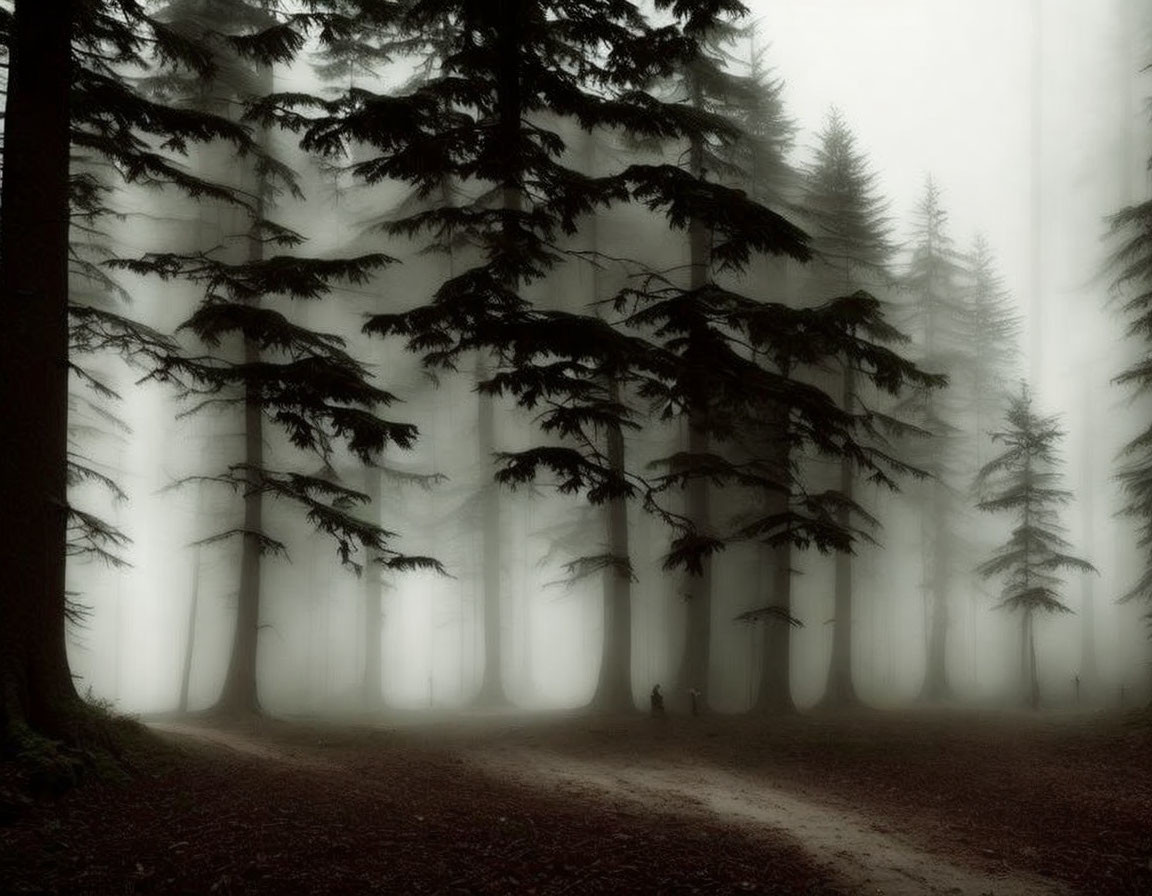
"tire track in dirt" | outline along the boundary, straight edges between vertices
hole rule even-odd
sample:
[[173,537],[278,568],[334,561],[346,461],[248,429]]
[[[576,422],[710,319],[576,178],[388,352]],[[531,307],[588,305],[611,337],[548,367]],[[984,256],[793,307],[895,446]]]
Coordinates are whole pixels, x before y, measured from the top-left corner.
[[847,893],[898,896],[1064,896],[1072,891],[1057,882],[1023,874],[999,875],[964,866],[920,850],[899,837],[878,829],[863,816],[819,804],[739,775],[702,766],[624,765],[588,761],[531,749],[486,752],[470,757],[489,773],[521,782],[565,790],[583,796],[607,796],[640,804],[653,811],[680,814],[704,814],[750,829],[766,830],[792,838],[841,883]]

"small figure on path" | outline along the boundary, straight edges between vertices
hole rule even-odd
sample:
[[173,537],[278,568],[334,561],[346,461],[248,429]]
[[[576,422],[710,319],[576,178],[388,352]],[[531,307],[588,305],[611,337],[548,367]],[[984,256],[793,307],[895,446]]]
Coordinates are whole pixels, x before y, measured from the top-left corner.
[[700,692],[694,688],[690,688],[688,693],[690,698],[691,706],[691,713],[694,717],[699,715],[699,702]]
[[650,700],[651,712],[653,716],[660,716],[664,715],[664,699],[662,694],[660,685],[656,684],[653,688],[650,695]]
[[1078,706],[1080,699],[1080,687],[1081,683],[1079,674],[1077,673],[1074,677],[1074,691],[1075,701]]

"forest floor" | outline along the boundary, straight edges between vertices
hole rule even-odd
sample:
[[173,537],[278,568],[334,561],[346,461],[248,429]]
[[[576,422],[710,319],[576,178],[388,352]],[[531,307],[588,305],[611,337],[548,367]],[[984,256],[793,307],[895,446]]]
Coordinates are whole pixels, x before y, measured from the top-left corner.
[[130,778],[94,782],[56,797],[13,805],[0,821],[0,888],[5,892],[96,893],[507,893],[511,894],[716,893],[1008,896],[1152,893],[1152,717],[1145,713],[1031,715],[972,711],[861,712],[769,720],[738,717],[608,718],[577,714],[470,714],[452,717],[396,716],[354,724],[309,720],[261,720],[230,724],[191,717],[152,722],[166,746],[136,758]]

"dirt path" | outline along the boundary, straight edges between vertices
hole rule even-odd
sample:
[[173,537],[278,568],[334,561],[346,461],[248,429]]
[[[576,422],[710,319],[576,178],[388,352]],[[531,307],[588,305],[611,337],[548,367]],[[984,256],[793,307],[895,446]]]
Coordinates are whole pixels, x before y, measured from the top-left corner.
[[533,750],[491,752],[477,757],[490,773],[584,795],[597,794],[630,800],[654,811],[679,814],[706,813],[734,824],[783,833],[795,839],[851,893],[893,896],[926,896],[933,893],[953,896],[1054,896],[1071,892],[1058,883],[1024,875],[992,875],[927,854],[887,831],[883,825],[838,809],[824,806],[741,776],[698,765],[679,766],[661,765],[624,766],[594,762]]
[[[578,759],[534,747],[479,748],[459,752],[459,757],[491,777],[598,801],[608,798],[627,802],[651,812],[687,817],[703,816],[753,832],[764,831],[792,838],[840,883],[845,893],[893,896],[926,896],[933,893],[954,896],[1060,896],[1069,892],[1058,883],[1024,875],[998,875],[967,867],[921,851],[893,833],[883,824],[707,765],[660,763],[650,760],[635,764]],[[336,759],[316,755],[316,747],[281,744],[241,732],[185,724],[163,723],[153,727],[170,735],[220,747],[272,763],[335,776],[359,775]]]

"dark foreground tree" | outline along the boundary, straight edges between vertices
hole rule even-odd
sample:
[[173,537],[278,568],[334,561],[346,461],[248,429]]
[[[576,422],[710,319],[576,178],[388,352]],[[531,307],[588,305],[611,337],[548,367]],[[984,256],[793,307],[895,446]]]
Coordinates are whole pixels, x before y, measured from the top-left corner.
[[13,524],[0,545],[0,729],[6,743],[26,727],[52,735],[75,738],[79,701],[70,675],[65,646],[65,557],[68,516],[67,483],[69,161],[73,2],[51,4],[20,0],[7,24],[9,53],[0,222],[0,295],[7,323],[0,331],[0,391],[5,417],[0,453],[0,505]]
[[0,16],[9,51],[0,242],[0,297],[14,320],[0,338],[0,388],[6,411],[4,461],[0,468],[0,499],[21,524],[0,555],[0,722],[5,740],[30,729],[76,742],[86,736],[82,723],[88,716],[74,690],[65,649],[65,576],[67,526],[76,513],[67,506],[68,315],[93,324],[94,332],[123,343],[152,338],[146,329],[95,307],[68,309],[69,197],[84,194],[85,180],[69,179],[69,145],[88,160],[99,159],[122,182],[172,187],[191,195],[241,201],[234,192],[202,180],[172,158],[200,144],[221,141],[251,155],[260,152],[247,130],[217,116],[173,109],[151,101],[120,75],[125,69],[146,68],[150,57],[177,60],[206,77],[211,75],[211,60],[154,19],[135,0],[79,0],[50,4],[19,0],[12,15]]
[[1000,608],[1021,612],[1021,654],[1025,700],[1034,710],[1040,706],[1040,694],[1034,634],[1036,613],[1071,613],[1061,597],[1061,570],[1095,573],[1095,568],[1087,561],[1066,553],[1070,545],[1062,536],[1059,508],[1072,500],[1072,492],[1060,488],[1058,446],[1064,436],[1055,416],[1042,417],[1035,412],[1027,386],[1010,403],[1003,430],[992,432],[993,442],[1004,445],[1004,450],[980,469],[978,485],[985,497],[977,504],[981,510],[1012,514],[1016,524],[1008,541],[978,568],[982,576],[1004,578]]

